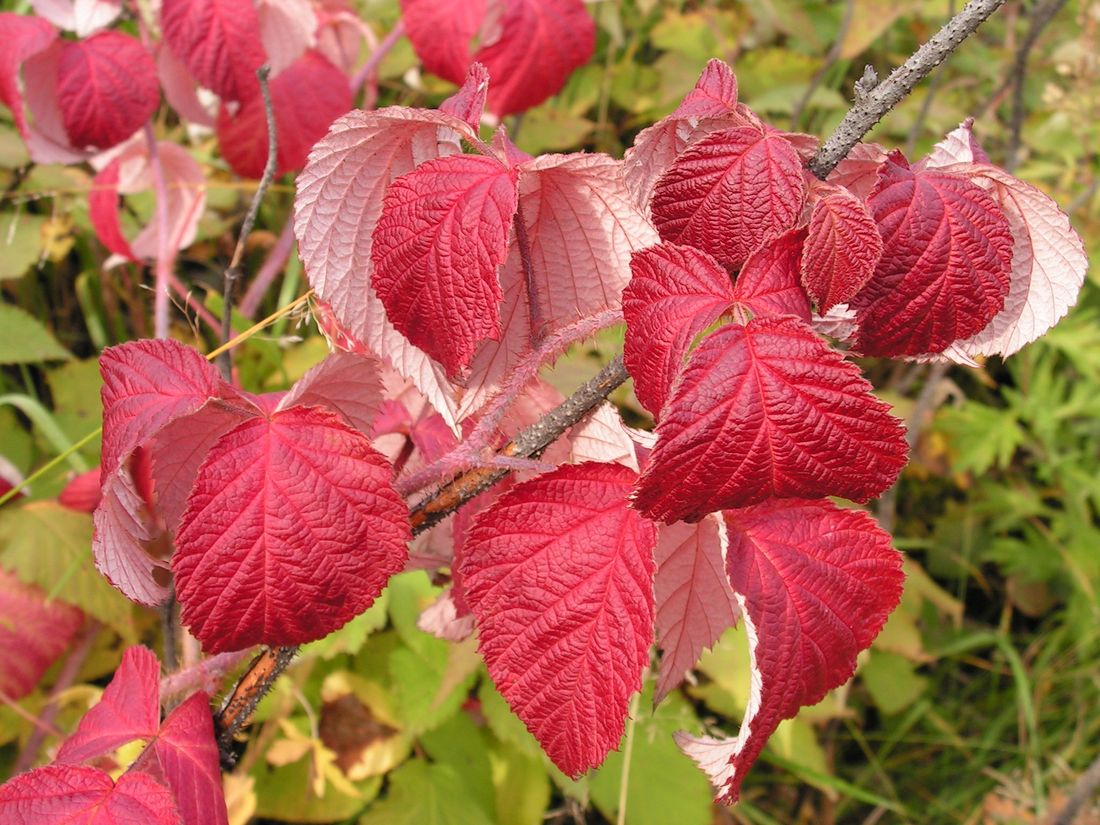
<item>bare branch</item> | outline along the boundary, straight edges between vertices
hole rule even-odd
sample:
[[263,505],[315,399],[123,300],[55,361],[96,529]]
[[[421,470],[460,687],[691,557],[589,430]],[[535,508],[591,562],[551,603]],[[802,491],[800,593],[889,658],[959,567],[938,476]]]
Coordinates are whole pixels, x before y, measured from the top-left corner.
[[809,168],[819,179],[824,179],[846,155],[879,120],[910,93],[920,81],[945,59],[971,34],[1003,4],[1006,0],[972,0],[962,10],[886,79],[852,107],[838,126],[809,163]]
[[[265,64],[255,71],[259,81],[265,114],[268,142],[268,154],[262,176],[254,194],[242,225],[231,261],[224,273],[223,311],[222,320],[222,344],[227,343],[232,335],[232,300],[234,288],[242,273],[241,264],[248,238],[252,231],[260,205],[275,175],[277,164],[277,131],[268,80],[271,66]],[[231,354],[227,349],[217,360],[224,379],[229,381],[231,377]]]
[[1100,788],[1100,756],[1098,756],[1078,780],[1069,799],[1063,808],[1052,820],[1052,825],[1071,825],[1094,793]]

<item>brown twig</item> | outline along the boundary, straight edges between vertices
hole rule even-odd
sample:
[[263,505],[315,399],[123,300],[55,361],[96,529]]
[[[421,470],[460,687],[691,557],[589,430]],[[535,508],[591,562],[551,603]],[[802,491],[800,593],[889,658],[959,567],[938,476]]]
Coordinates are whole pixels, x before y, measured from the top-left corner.
[[[252,231],[260,205],[275,175],[278,149],[277,130],[269,86],[270,65],[265,64],[255,71],[259,81],[265,114],[268,142],[268,154],[262,176],[253,196],[240,231],[232,258],[223,276],[224,283],[221,340],[224,345],[232,336],[232,298],[235,285],[242,275],[242,262],[248,238]],[[226,350],[218,359],[218,365],[225,380],[231,380],[232,363],[230,351]]]
[[[822,180],[880,118],[909,93],[918,81],[937,65],[1002,4],[1005,0],[973,0],[910,59],[858,102],[809,163],[812,172]],[[620,355],[616,356],[593,378],[557,407],[502,448],[499,454],[510,457],[535,457],[604,400],[629,377]],[[260,699],[292,660],[298,648],[268,648],[259,655],[234,687],[228,700],[216,719],[218,737],[224,755],[236,732],[247,723]],[[429,528],[507,475],[508,471],[495,468],[478,468],[467,472],[436,490],[411,510],[410,518],[414,536]]]
[[1051,819],[1051,825],[1071,825],[1089,800],[1097,791],[1100,786],[1100,755],[1090,765],[1077,781],[1071,794],[1063,808]]

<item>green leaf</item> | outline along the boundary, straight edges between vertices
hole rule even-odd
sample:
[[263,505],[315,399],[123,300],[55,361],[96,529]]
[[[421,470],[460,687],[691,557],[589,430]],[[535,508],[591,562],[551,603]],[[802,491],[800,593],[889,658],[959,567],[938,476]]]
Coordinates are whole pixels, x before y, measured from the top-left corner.
[[42,253],[42,231],[47,219],[42,215],[17,214],[13,215],[4,215],[0,222],[0,281],[22,277],[38,260]]
[[861,679],[879,710],[887,714],[895,714],[912,705],[927,689],[927,679],[917,674],[914,665],[902,656],[880,651],[874,651],[859,671]]
[[[50,390],[55,421],[72,442],[78,441],[101,426],[102,418],[101,388],[102,380],[99,370],[98,359],[86,359],[65,364],[50,370],[46,377]],[[86,447],[80,453],[98,462],[101,439],[97,437]]]
[[481,665],[475,642],[472,638],[458,644],[453,644],[428,636],[426,643],[415,648],[409,647],[399,648],[392,653],[389,660],[389,668],[397,698],[398,713],[407,731],[414,734],[425,732],[443,723],[461,707],[474,683]]
[[449,718],[445,723],[420,737],[420,743],[434,763],[448,765],[454,769],[480,807],[489,812],[498,806],[495,799],[492,768],[489,757],[488,744],[485,734],[466,713],[457,713]]
[[502,745],[492,752],[493,775],[496,788],[496,817],[498,825],[542,825],[550,799],[551,788],[544,759],[528,756],[507,745]]
[[323,659],[330,660],[341,654],[356,654],[361,650],[368,637],[386,625],[389,590],[385,589],[365,612],[356,617],[339,629],[320,640],[304,647],[302,651],[303,657],[318,656]]
[[94,565],[91,549],[92,519],[90,515],[69,510],[54,502],[30,502],[21,508],[7,508],[0,512],[0,565],[12,571],[25,581],[41,586],[49,596],[73,605],[117,632],[132,644],[135,640],[131,603],[100,574]]
[[382,777],[372,777],[354,784],[361,796],[355,797],[343,792],[332,783],[326,783],[324,796],[315,796],[312,786],[314,764],[308,754],[291,764],[275,767],[260,759],[250,774],[256,779],[257,816],[272,820],[299,823],[327,823],[344,821],[357,814],[376,797],[382,786]]
[[956,455],[952,468],[959,472],[971,472],[981,475],[994,466],[1007,467],[1017,449],[1024,441],[1024,433],[1011,412],[986,406],[975,402],[969,402],[961,407],[942,410],[936,425],[950,437],[952,450]]
[[23,310],[7,304],[0,304],[0,364],[29,364],[45,361],[67,360],[72,357],[53,337],[41,323]]
[[428,764],[421,760],[412,760],[391,774],[388,794],[364,813],[359,820],[359,825],[493,825],[488,813],[479,805],[462,779],[452,766],[441,764]]
[[[666,825],[672,821],[680,825],[707,825],[712,821],[711,788],[705,776],[675,744],[671,734],[679,729],[698,730],[699,723],[687,702],[679,694],[671,694],[653,713],[641,709],[634,724],[633,739],[628,773],[625,822],[629,825]],[[605,817],[614,821],[618,812],[621,783],[623,779],[624,752],[622,748],[610,755],[588,782],[593,802]],[[652,683],[650,683],[640,700],[639,707],[645,709],[652,707]]]

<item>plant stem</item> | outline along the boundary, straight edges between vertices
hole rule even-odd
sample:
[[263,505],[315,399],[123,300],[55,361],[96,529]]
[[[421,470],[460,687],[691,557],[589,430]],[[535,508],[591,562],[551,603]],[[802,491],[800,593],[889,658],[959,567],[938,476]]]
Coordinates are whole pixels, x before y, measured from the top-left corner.
[[157,231],[157,253],[155,266],[154,317],[154,336],[159,339],[166,339],[169,334],[169,283],[171,279],[174,254],[169,252],[168,225],[168,192],[163,166],[160,159],[156,136],[152,123],[148,121],[144,128],[154,183],[156,198],[155,216]]
[[[259,81],[265,114],[268,144],[268,153],[263,173],[258,186],[254,193],[239,234],[236,246],[230,263],[223,275],[224,282],[221,338],[223,345],[229,342],[232,332],[232,297],[235,284],[242,274],[241,264],[248,238],[253,228],[260,205],[275,175],[277,164],[278,141],[276,125],[268,80],[271,66],[265,64],[255,71]],[[232,369],[230,354],[228,348],[219,360],[218,365],[224,379],[230,382]]]

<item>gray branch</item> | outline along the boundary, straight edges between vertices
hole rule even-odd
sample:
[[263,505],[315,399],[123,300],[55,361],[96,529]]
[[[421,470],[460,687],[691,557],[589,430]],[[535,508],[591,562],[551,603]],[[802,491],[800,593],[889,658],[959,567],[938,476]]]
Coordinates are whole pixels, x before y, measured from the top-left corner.
[[810,171],[823,180],[847,154],[882,117],[908,95],[922,79],[941,63],[971,34],[1003,4],[1006,0],[972,0],[936,34],[899,67],[892,72],[888,78],[868,93],[851,108],[834,132],[821,147],[809,164]]

